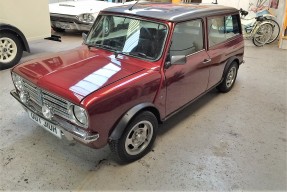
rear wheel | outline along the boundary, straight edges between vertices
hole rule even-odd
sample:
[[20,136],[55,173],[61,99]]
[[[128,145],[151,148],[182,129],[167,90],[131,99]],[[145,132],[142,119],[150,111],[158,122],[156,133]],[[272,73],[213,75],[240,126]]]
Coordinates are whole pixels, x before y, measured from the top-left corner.
[[273,26],[269,23],[262,23],[264,24],[260,24],[258,28],[256,30],[252,40],[254,45],[259,47],[264,45],[269,41],[271,37],[273,32],[272,30]]
[[9,68],[13,66],[19,62],[22,56],[23,52],[23,48],[21,43],[17,36],[11,33],[4,33],[0,34],[0,70]]
[[269,20],[264,20],[269,22],[270,22],[270,23],[272,26],[272,34],[270,38],[266,43],[267,44],[269,44],[275,41],[278,37],[280,33],[280,27],[278,23],[274,20],[268,19]]
[[151,149],[156,137],[158,125],[157,119],[154,114],[148,111],[144,111],[135,117],[129,125],[128,125],[120,139],[111,141],[110,144],[111,151],[115,154],[120,161],[125,162],[131,162],[139,159],[148,153]]
[[230,91],[232,88],[236,80],[238,68],[238,64],[234,61],[235,62],[232,62],[227,71],[222,82],[217,87],[217,89],[221,92],[225,93]]

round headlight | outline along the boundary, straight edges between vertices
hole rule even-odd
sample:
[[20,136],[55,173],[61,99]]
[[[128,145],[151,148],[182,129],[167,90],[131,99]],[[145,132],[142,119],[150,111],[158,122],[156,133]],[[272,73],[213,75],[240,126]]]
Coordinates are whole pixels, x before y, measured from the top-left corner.
[[89,14],[88,15],[87,21],[89,22],[93,22],[94,18],[93,15]]
[[94,19],[93,15],[89,13],[84,13],[86,14],[82,14],[78,16],[78,20],[82,22],[90,22],[90,23],[94,21]]
[[14,73],[12,73],[12,79],[16,88],[20,91],[23,91],[24,90],[22,78],[18,75]]
[[87,123],[87,115],[85,109],[84,109],[80,107],[75,105],[73,108],[74,115],[77,120],[82,124],[86,125]]

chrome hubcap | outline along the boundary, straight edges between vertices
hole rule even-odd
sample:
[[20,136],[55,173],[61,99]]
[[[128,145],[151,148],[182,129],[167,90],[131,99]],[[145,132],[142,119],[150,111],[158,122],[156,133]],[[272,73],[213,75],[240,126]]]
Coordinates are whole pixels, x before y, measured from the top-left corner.
[[12,61],[16,56],[17,52],[17,47],[15,42],[11,39],[6,37],[2,37],[1,39],[0,37],[0,62],[3,63],[8,63]]
[[233,66],[229,71],[227,75],[226,83],[226,87],[228,88],[231,87],[234,82],[236,75],[236,67]]
[[149,144],[153,135],[153,125],[148,121],[142,121],[138,123],[129,131],[125,142],[125,146],[126,152],[130,155],[136,155],[142,152]]

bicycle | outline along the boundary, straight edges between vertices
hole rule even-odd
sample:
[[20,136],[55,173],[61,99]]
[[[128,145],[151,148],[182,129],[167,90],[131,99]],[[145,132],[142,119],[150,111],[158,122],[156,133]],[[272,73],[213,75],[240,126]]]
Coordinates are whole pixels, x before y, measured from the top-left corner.
[[272,15],[268,13],[263,13],[263,14],[253,18],[247,19],[245,18],[248,13],[249,12],[242,9],[240,9],[242,27],[243,29],[243,36],[247,39],[252,39],[253,44],[256,46],[262,46],[265,44],[269,44],[275,41],[278,37],[279,36],[280,30],[279,24],[275,21],[275,17]]

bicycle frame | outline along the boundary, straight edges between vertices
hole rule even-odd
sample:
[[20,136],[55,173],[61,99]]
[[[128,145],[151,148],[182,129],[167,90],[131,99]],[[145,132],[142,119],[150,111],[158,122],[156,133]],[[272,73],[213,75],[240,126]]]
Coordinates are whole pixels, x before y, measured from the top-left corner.
[[[253,38],[253,37],[257,30],[259,26],[259,25],[263,24],[264,21],[258,21],[257,21],[256,17],[251,18],[247,19],[246,18],[242,16],[241,19],[241,23],[243,31],[243,36],[245,39],[249,39]],[[275,20],[275,17],[273,15],[269,14],[261,14],[263,15],[259,15],[266,19]],[[267,21],[265,21],[265,22],[269,22]]]

